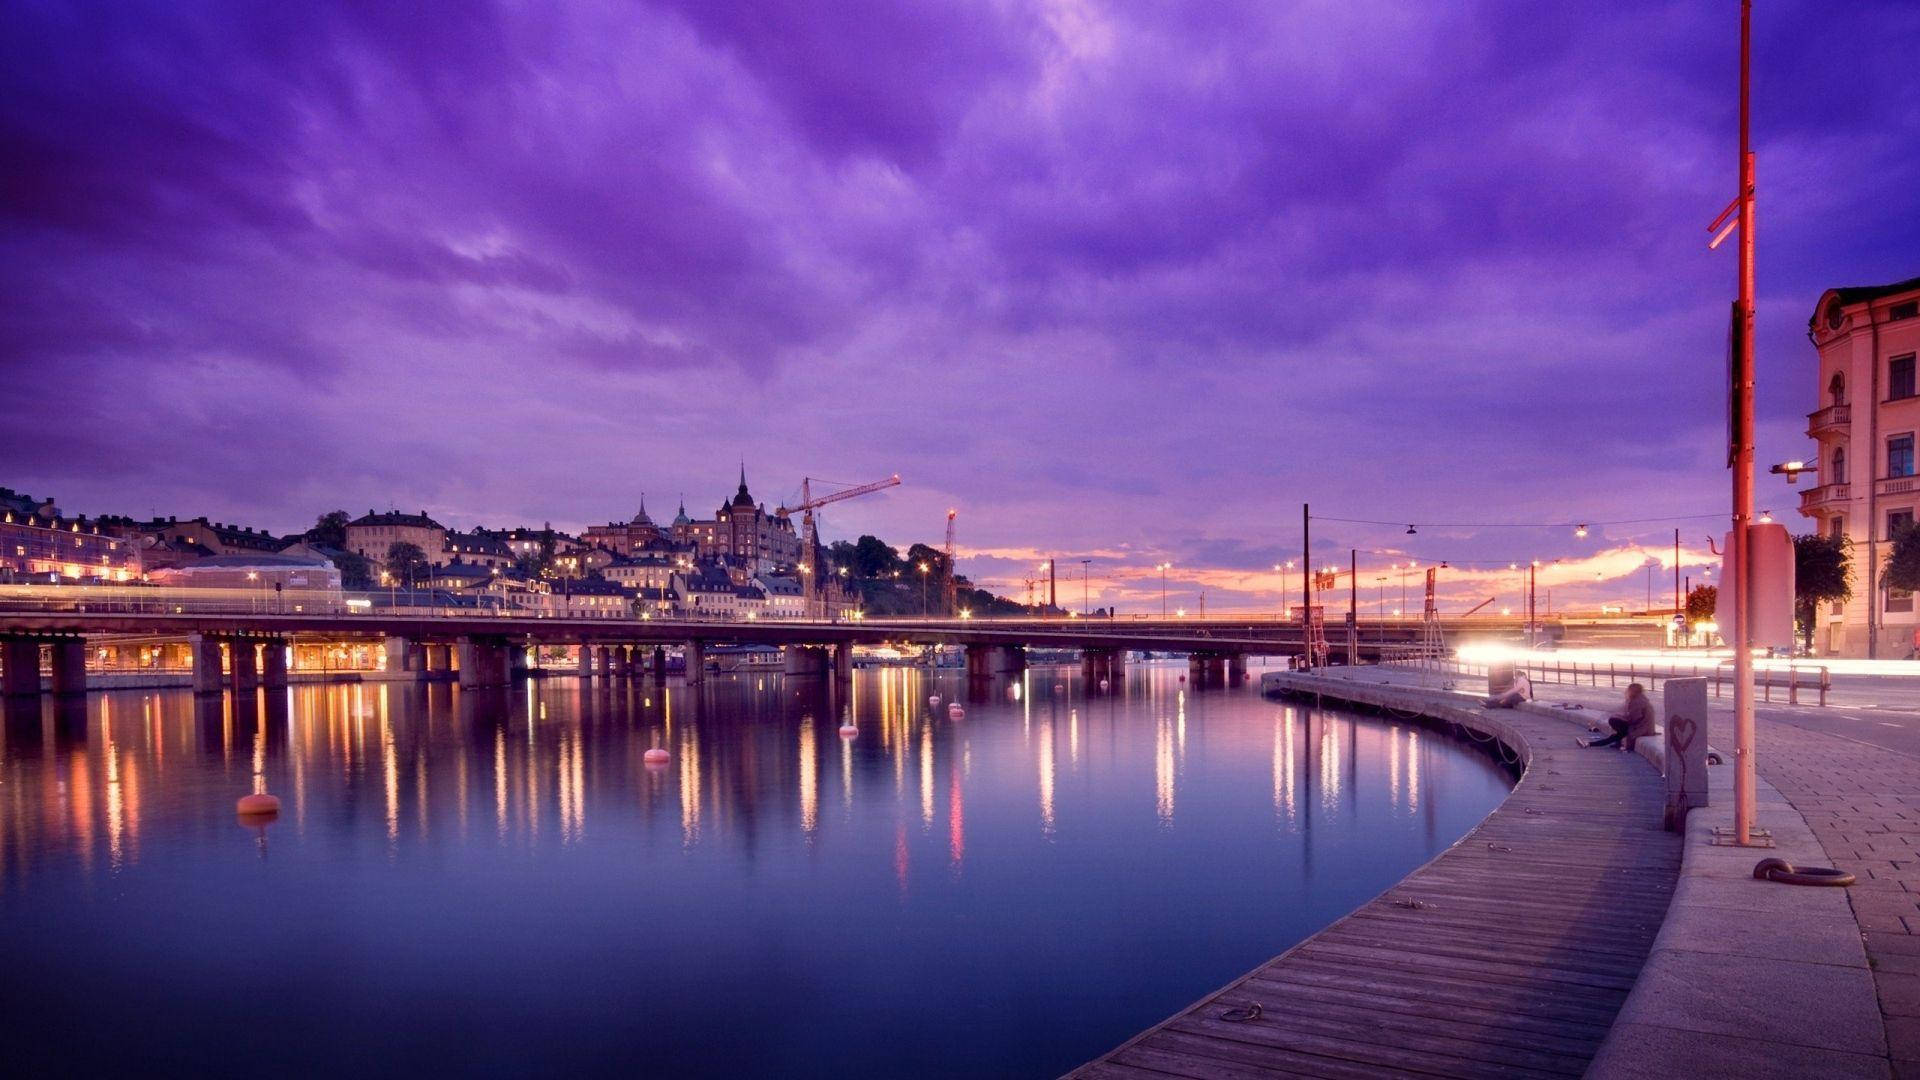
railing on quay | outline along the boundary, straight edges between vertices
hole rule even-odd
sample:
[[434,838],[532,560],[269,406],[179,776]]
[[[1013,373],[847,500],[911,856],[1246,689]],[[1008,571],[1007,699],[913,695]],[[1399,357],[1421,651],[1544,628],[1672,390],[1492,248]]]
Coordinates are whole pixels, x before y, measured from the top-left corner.
[[[1604,677],[1607,686],[1617,688],[1636,681],[1652,690],[1670,678],[1707,678],[1717,699],[1733,684],[1733,660],[1723,658],[1710,666],[1699,664],[1656,664],[1583,662],[1529,657],[1512,661],[1513,669],[1524,672],[1535,682],[1598,687]],[[1785,691],[1787,704],[1798,704],[1801,690],[1817,692],[1817,703],[1825,707],[1832,686],[1830,669],[1824,665],[1802,665],[1790,662],[1783,672],[1770,666],[1757,667],[1755,674],[1765,702],[1771,702],[1775,689]],[[1490,669],[1488,664],[1468,663],[1449,658],[1439,661],[1449,673],[1485,677]],[[1432,658],[1409,655],[1381,660],[1389,665],[1430,667],[1437,662]]]

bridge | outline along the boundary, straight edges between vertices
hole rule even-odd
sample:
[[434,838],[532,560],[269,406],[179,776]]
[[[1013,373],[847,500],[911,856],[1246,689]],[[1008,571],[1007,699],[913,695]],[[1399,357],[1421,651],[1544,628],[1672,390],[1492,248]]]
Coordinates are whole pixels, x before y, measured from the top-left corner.
[[[958,618],[809,620],[545,617],[483,610],[294,612],[157,605],[90,604],[73,595],[61,601],[0,609],[0,686],[8,695],[42,693],[43,654],[54,694],[85,692],[90,644],[126,640],[184,640],[196,692],[283,686],[289,681],[287,645],[299,639],[377,643],[385,650],[382,678],[454,679],[468,687],[503,685],[528,671],[528,650],[539,647],[573,648],[580,676],[625,677],[648,672],[664,678],[669,646],[684,651],[687,683],[702,682],[709,648],[718,645],[781,646],[790,674],[851,676],[854,646],[957,646],[966,649],[968,675],[987,677],[1023,671],[1028,648],[1078,651],[1089,679],[1110,678],[1123,671],[1127,651],[1187,653],[1197,683],[1239,682],[1248,656],[1302,653],[1302,627],[1277,616],[1218,615],[1208,618]],[[1418,619],[1361,619],[1355,629],[1354,652],[1363,660],[1406,651],[1422,636]],[[1442,621],[1448,637],[1470,630],[1480,640],[1520,641],[1524,625],[1516,619],[1476,617]],[[1349,634],[1344,623],[1327,628],[1335,658],[1346,656]]]

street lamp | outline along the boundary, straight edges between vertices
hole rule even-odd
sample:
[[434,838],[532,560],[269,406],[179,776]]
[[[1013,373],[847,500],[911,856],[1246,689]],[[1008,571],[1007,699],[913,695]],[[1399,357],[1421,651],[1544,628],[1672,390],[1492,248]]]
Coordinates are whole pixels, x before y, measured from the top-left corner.
[[917,564],[918,569],[922,576],[923,612],[923,618],[927,617],[928,613],[927,586],[927,577],[929,570],[929,565],[923,561]]
[[1166,574],[1171,565],[1171,562],[1163,562],[1157,565],[1162,577],[1162,616],[1166,618],[1167,610],[1167,579]]
[[1795,484],[1798,476],[1803,472],[1810,471],[1812,467],[1802,460],[1793,460],[1771,466],[1770,471],[1773,474],[1786,476],[1787,482],[1791,485]]
[[1090,615],[1089,589],[1090,559],[1081,559],[1083,567],[1083,615]]

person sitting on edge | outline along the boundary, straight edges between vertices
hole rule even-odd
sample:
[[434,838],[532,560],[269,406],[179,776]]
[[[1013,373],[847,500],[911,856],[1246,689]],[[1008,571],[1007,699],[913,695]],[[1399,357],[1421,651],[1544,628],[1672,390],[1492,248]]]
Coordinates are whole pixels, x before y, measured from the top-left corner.
[[1514,708],[1523,701],[1530,700],[1532,696],[1530,681],[1524,670],[1516,669],[1513,681],[1503,693],[1486,699],[1483,704],[1488,708]]
[[1628,684],[1622,713],[1609,716],[1607,721],[1614,733],[1607,738],[1584,741],[1583,746],[1592,747],[1618,745],[1623,750],[1632,750],[1639,738],[1654,734],[1655,721],[1652,706],[1641,684],[1636,682]]

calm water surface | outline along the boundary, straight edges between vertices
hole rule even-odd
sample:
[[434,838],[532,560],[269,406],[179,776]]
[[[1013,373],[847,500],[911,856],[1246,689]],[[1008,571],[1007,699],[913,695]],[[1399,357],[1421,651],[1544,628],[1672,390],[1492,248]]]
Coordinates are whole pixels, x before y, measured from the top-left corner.
[[[1187,692],[1178,667],[1135,666],[1122,693],[1088,696],[1075,671],[1034,669],[1013,700],[1002,683],[952,721],[926,697],[965,695],[959,673],[863,671],[843,703],[818,683],[767,676],[722,677],[699,693],[637,681],[609,689],[565,677],[497,693],[392,685],[310,687],[196,702],[191,693],[123,691],[10,711],[0,768],[0,1024],[13,1068],[44,1073],[621,1073],[670,1076],[1052,1075],[1100,1053],[1324,926],[1452,843],[1505,797],[1508,778],[1481,755],[1413,726],[1265,701],[1252,689]],[[283,814],[263,829],[237,823],[233,801],[257,784],[283,798]],[[674,752],[666,767],[642,764],[655,744]],[[850,741],[836,733],[844,715],[860,728]]]

